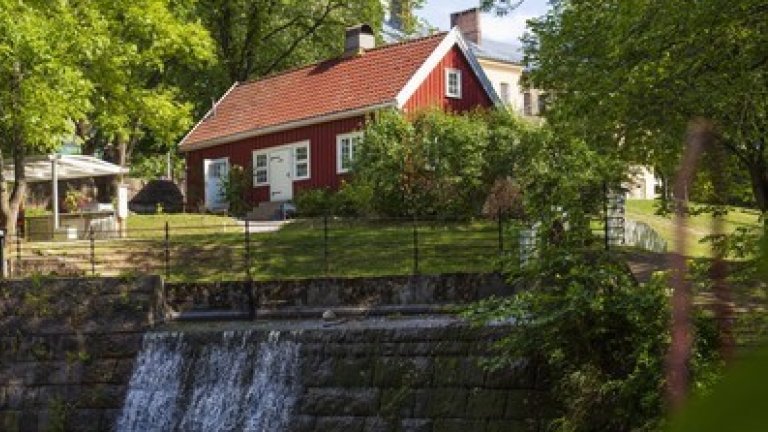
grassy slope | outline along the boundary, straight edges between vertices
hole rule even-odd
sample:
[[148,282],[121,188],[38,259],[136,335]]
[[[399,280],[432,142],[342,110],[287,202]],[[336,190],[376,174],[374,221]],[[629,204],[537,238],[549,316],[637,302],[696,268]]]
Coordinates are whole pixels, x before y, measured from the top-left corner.
[[[649,225],[668,241],[671,251],[674,246],[674,233],[675,227],[672,216],[660,216],[655,214],[655,200],[628,200],[626,210],[627,218],[645,223]],[[709,246],[705,243],[700,243],[700,240],[712,232],[712,219],[710,213],[691,217],[687,220],[686,231],[688,235],[689,250],[688,255],[695,256],[709,256]],[[733,207],[724,218],[724,229],[726,233],[732,233],[737,227],[758,226],[759,213],[754,210]]]
[[[367,276],[413,273],[418,259],[418,273],[489,271],[496,269],[499,250],[498,225],[491,221],[419,223],[416,231],[418,251],[414,250],[414,227],[411,221],[362,221],[330,219],[326,238],[323,220],[296,220],[274,233],[253,233],[249,235],[251,275],[256,279],[295,278],[324,276]],[[97,240],[95,244],[96,272],[105,275],[145,271],[163,274],[165,270],[165,223],[169,225],[170,273],[172,280],[220,280],[243,279],[247,278],[246,239],[243,224],[224,216],[188,214],[153,216],[132,215],[128,221],[128,239]],[[31,243],[25,246],[24,256],[39,255],[62,257],[87,272],[91,271],[89,241],[83,240],[76,242],[47,242]],[[505,242],[508,250],[514,243],[508,233]]]

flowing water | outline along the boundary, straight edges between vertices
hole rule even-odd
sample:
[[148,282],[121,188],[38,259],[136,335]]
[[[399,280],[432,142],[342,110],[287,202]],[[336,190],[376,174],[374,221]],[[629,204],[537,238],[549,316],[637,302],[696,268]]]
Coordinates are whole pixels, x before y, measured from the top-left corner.
[[147,334],[144,339],[142,350],[137,359],[126,398],[117,426],[118,432],[150,432],[155,431],[216,432],[233,431],[274,432],[287,431],[300,388],[299,378],[299,345],[295,342],[279,340],[279,333],[271,332],[267,341],[255,342],[250,332],[223,332],[220,338],[203,344],[187,342],[183,333]]

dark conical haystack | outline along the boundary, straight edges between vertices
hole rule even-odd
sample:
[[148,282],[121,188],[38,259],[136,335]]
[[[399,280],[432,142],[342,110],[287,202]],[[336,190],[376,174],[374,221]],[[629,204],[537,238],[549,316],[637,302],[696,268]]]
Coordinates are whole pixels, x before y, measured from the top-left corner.
[[160,206],[162,211],[168,213],[177,213],[183,211],[183,196],[177,185],[171,181],[167,180],[152,180],[144,186],[134,198],[130,200],[129,205],[130,210],[137,213],[152,214],[157,212]]

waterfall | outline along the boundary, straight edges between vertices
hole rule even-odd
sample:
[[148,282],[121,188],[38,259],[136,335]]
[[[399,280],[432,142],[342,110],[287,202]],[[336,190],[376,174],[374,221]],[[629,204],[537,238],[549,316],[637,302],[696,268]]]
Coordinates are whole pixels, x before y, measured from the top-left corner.
[[188,432],[218,432],[233,431],[272,432],[287,431],[299,391],[299,345],[295,342],[279,340],[279,333],[271,332],[267,341],[255,343],[251,332],[225,332],[214,340],[194,343],[187,341],[183,333],[148,334],[144,337],[142,350],[137,359],[124,405],[117,424],[117,432],[181,431]]

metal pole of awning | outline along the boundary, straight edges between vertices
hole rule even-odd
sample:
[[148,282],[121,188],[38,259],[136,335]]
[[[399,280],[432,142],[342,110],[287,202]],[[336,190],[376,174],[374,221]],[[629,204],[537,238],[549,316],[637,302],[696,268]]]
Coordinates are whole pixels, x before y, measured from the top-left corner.
[[52,184],[52,198],[53,220],[53,225],[54,231],[58,230],[60,226],[59,204],[58,193],[58,160],[62,157],[57,154],[48,155],[51,162],[51,168],[52,176],[51,174]]

